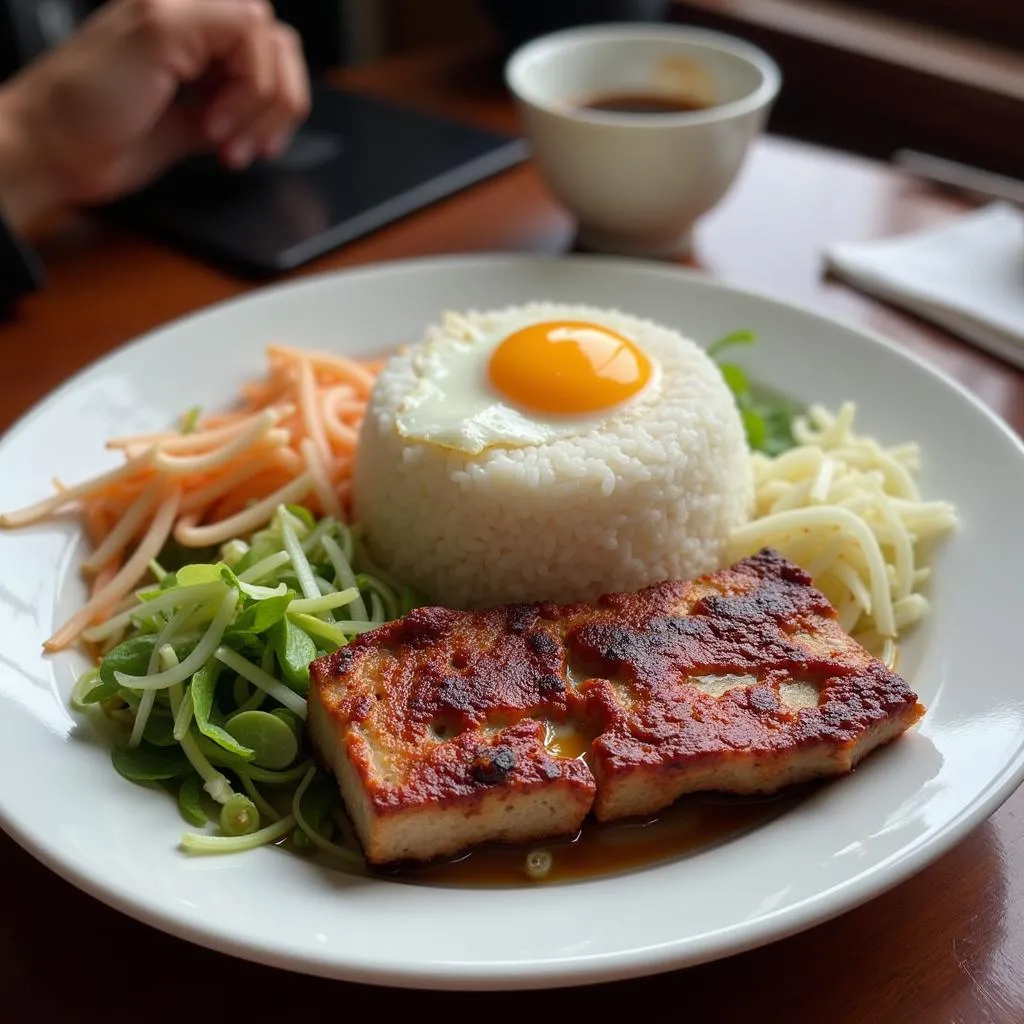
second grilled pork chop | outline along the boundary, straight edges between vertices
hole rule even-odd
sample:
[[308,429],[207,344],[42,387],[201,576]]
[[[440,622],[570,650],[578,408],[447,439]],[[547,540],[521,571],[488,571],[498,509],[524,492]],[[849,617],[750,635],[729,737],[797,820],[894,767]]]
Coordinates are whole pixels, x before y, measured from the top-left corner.
[[804,572],[772,551],[692,582],[667,581],[634,594],[610,594],[592,605],[517,605],[473,613],[426,607],[374,630],[313,665],[308,718],[316,749],[335,774],[369,862],[377,864],[448,856],[484,841],[522,841],[574,833],[591,810],[602,821],[657,812],[685,793],[707,790],[763,794],[805,780],[848,772],[867,753],[908,729],[924,711],[906,682],[867,653],[839,627],[834,610]]

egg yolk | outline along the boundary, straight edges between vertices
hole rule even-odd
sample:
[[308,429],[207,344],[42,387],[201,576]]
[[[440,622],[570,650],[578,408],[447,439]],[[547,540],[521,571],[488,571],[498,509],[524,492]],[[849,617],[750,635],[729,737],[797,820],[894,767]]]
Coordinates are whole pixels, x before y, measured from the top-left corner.
[[643,388],[651,377],[651,364],[646,355],[628,338],[611,329],[586,322],[549,322],[529,325],[511,334],[500,343],[492,355],[489,366],[490,381],[494,388],[514,403],[534,410],[557,414],[589,413],[608,409],[629,399]]

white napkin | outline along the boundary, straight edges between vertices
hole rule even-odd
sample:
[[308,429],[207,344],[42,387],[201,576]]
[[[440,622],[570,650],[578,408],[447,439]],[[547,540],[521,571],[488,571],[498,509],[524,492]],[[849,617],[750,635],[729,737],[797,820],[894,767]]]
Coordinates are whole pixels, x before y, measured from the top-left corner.
[[837,244],[825,254],[831,270],[865,291],[928,319],[991,353],[1024,368],[1024,211],[1008,204],[996,203],[957,218],[935,229],[879,241]]

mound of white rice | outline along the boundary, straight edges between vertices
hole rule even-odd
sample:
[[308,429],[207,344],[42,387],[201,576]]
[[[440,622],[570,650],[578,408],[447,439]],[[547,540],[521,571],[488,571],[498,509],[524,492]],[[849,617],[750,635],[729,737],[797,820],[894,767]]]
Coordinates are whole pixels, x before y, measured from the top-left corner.
[[635,590],[658,580],[692,577],[719,567],[730,532],[748,519],[753,501],[750,455],[734,400],[714,363],[695,343],[660,325],[621,313],[581,306],[532,303],[527,306],[465,315],[467,322],[489,335],[504,335],[530,321],[589,321],[630,335],[661,367],[659,394],[635,398],[588,431],[540,445],[490,448],[475,456],[401,437],[394,419],[403,398],[416,382],[411,349],[391,359],[379,376],[362,427],[354,473],[354,510],[375,559],[401,580],[422,590],[432,601],[452,607],[475,608],[512,602],[592,600],[606,592]]

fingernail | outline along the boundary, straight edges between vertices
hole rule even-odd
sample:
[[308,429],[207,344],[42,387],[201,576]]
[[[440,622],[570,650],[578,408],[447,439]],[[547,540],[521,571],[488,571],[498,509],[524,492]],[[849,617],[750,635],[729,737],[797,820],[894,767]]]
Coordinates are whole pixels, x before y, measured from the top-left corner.
[[248,166],[252,161],[255,155],[255,147],[252,141],[248,139],[243,139],[235,142],[228,148],[227,155],[227,160],[232,167],[241,168]]

